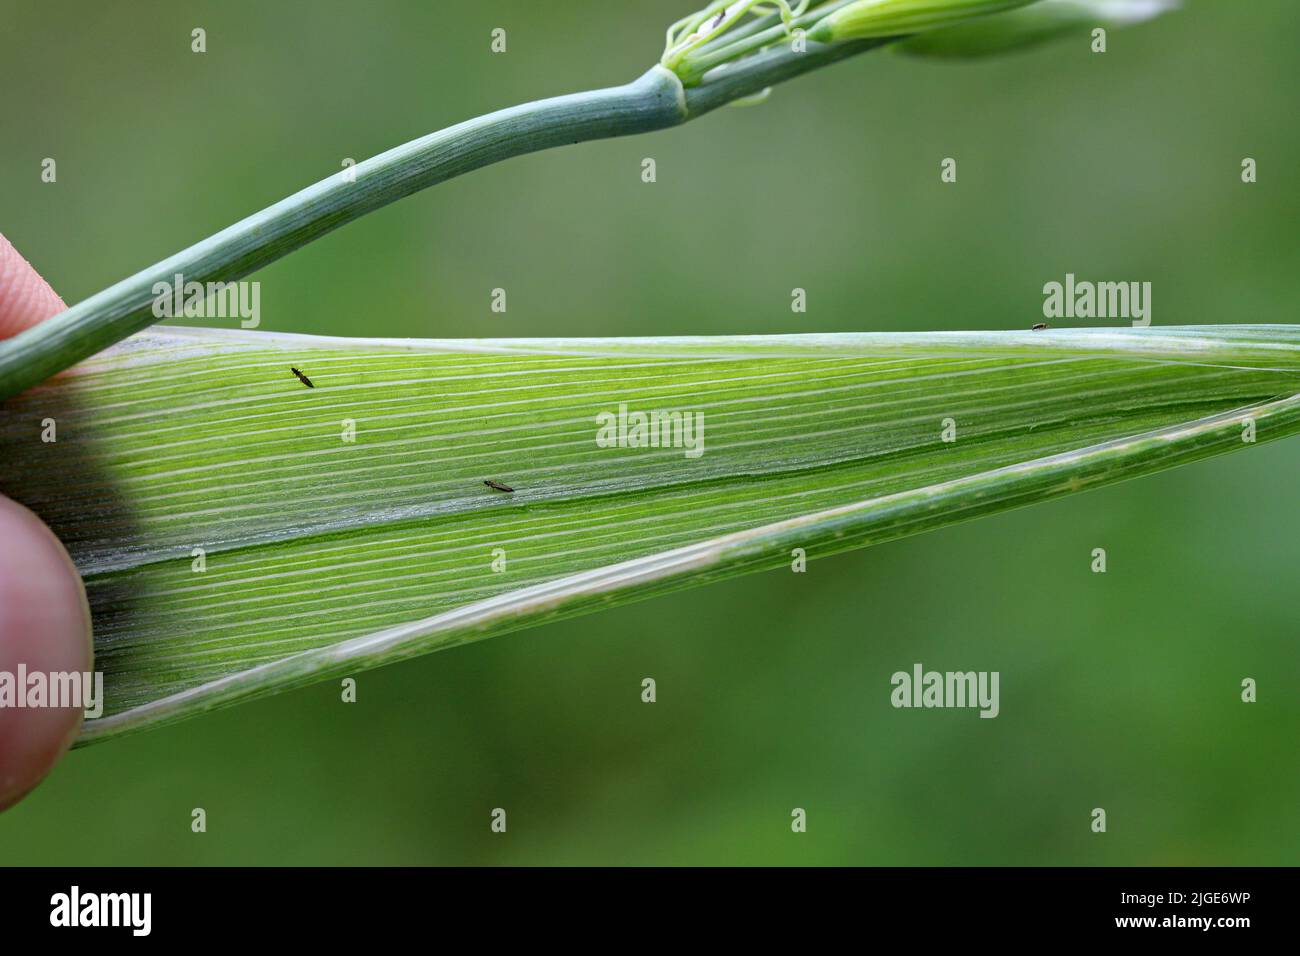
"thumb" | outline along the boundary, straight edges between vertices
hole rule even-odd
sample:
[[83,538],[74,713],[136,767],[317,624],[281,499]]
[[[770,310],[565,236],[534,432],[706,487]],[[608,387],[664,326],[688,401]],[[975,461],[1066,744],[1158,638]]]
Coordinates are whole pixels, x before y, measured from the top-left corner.
[[[51,673],[89,672],[93,658],[89,613],[82,583],[66,551],[51,531],[29,509],[0,496],[0,811],[14,804],[41,781],[69,747],[80,726],[83,714],[79,708],[16,707],[17,702],[27,702],[26,684],[19,685],[20,673],[41,675],[47,681]],[[64,309],[62,301],[0,234],[0,339],[12,335]]]
[[[20,673],[43,675],[48,686],[50,674],[89,672],[93,661],[89,612],[82,583],[66,551],[48,528],[25,507],[0,496],[0,704],[0,753],[0,811],[15,803],[40,782],[69,747],[81,725],[82,711],[77,707],[11,707],[5,699],[24,700],[26,687],[18,684]],[[4,681],[11,682],[11,695],[5,695]]]

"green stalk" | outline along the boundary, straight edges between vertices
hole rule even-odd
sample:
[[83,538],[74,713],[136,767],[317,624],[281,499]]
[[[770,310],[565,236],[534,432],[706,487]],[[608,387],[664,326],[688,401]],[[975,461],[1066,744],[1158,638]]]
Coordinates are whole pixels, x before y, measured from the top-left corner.
[[156,283],[171,284],[178,273],[188,283],[231,282],[243,277],[370,211],[451,178],[513,157],[578,142],[638,134],[675,126],[781,81],[878,45],[867,42],[818,47],[795,57],[787,50],[754,58],[688,91],[674,73],[658,64],[632,83],[531,102],[469,120],[397,147],[356,165],[350,178],[337,173],[84,300],[56,316],[0,344],[0,402],[160,320],[153,310]]
[[[459,175],[516,156],[583,141],[645,133],[678,125],[732,102],[741,102],[786,79],[904,37],[895,35],[977,21],[984,25],[974,42],[943,29],[946,56],[972,46],[982,49],[1005,33],[1007,46],[1025,42],[1025,23],[1006,14],[987,14],[1034,0],[817,0],[811,3],[715,1],[669,28],[663,61],[629,84],[531,102],[475,118],[399,146],[321,181],[108,288],[52,318],[0,344],[0,403],[156,322],[157,287],[169,288],[179,274],[185,284],[229,283],[239,279],[344,224],[396,200]],[[810,28],[798,51],[785,39],[795,29]],[[1091,16],[1093,0],[1076,0],[1074,16]],[[1118,22],[1136,21],[1154,14],[1136,9]]]
[[170,283],[178,273],[188,282],[227,282],[237,280],[356,218],[427,187],[505,159],[567,143],[644,132],[671,126],[686,119],[679,82],[667,71],[656,67],[631,84],[537,101],[479,117],[417,139],[362,162],[351,171],[355,176],[333,175],[112,286],[0,346],[0,400],[8,398],[157,321],[153,309],[155,283]]

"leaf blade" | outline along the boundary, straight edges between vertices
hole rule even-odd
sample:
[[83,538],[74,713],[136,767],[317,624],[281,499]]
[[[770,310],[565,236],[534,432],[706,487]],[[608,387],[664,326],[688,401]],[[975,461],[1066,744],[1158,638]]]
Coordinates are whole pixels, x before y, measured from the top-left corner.
[[[170,330],[148,333],[7,407],[0,429],[0,488],[31,505],[59,531],[82,568],[96,613],[97,650],[110,697],[109,716],[88,724],[84,739],[101,739],[352,669],[377,665],[537,621],[787,561],[797,537],[813,557],[1067,492],[1100,481],[1119,480],[1235,447],[1246,417],[1255,417],[1261,441],[1296,431],[1300,329],[1238,326],[1171,329],[680,339],[394,343]],[[675,408],[704,414],[705,453],[692,461],[679,449],[597,448],[595,414],[623,401],[635,409]],[[63,430],[59,443],[34,452],[32,423],[53,414]],[[338,440],[339,421],[350,413],[360,426],[355,446]],[[69,459],[98,476],[68,490]],[[191,571],[190,545],[206,546],[208,571]],[[492,548],[506,548],[507,572],[491,571]],[[958,441],[941,441],[943,418],[957,422]],[[319,387],[309,390],[288,373],[293,363]],[[517,490],[505,496],[482,485],[500,479]]]

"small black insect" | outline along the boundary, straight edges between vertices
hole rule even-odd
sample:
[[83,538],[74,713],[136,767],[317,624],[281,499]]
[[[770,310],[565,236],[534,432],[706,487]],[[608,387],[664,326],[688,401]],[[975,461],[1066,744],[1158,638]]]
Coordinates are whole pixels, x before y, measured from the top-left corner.
[[1030,329],[1035,331],[1048,329],[1051,327],[1046,323],[1035,323]]
[[501,483],[491,480],[485,480],[484,484],[491,488],[502,492],[513,493],[514,489]]
[[295,367],[291,367],[291,370],[296,377],[307,387],[314,388],[313,383],[305,374]]
[[720,11],[710,26],[710,29],[714,29],[722,22],[726,15],[726,10]]

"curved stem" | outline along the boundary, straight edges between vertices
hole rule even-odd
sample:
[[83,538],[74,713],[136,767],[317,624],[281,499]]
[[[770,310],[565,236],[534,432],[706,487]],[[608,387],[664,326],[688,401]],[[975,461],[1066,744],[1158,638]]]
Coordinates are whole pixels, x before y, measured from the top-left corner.
[[0,345],[0,401],[13,395],[159,320],[154,311],[157,284],[170,286],[179,274],[185,283],[231,282],[242,277],[350,221],[405,196],[465,173],[515,156],[582,141],[640,133],[673,126],[687,119],[679,80],[670,72],[657,66],[632,83],[533,102],[488,114],[408,142],[319,182],[102,291]]
[[884,41],[871,40],[828,45],[810,44],[807,52],[796,54],[786,47],[777,47],[715,71],[687,91],[674,73],[658,64],[630,84],[532,102],[479,117],[417,139],[358,164],[348,175],[339,172],[84,300],[56,316],[0,344],[0,402],[11,397],[165,317],[154,310],[162,289],[170,290],[179,275],[183,284],[233,282],[368,212],[427,187],[508,158],[581,141],[629,135],[671,127],[807,71],[873,47]]

